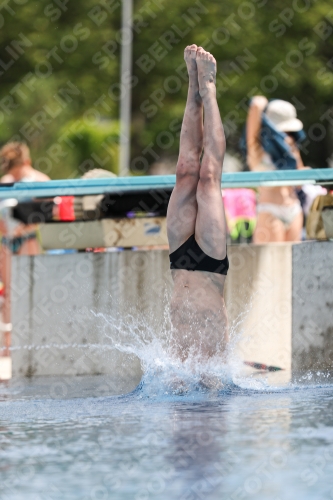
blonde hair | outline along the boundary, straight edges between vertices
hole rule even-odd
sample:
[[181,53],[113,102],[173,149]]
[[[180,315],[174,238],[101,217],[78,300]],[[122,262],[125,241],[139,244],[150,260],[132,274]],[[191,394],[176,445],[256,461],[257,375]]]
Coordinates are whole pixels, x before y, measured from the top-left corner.
[[31,160],[29,147],[25,143],[17,142],[10,142],[3,146],[0,151],[0,169],[3,174],[7,173],[14,167],[22,165],[26,162]]

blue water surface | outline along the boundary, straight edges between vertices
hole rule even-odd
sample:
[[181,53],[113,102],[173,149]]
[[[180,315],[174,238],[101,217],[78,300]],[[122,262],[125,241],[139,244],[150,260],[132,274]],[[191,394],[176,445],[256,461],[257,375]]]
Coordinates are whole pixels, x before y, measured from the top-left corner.
[[[333,499],[333,386],[327,378],[315,380],[311,386],[292,382],[286,388],[258,390],[240,388],[231,384],[218,392],[198,388],[183,394],[155,394],[143,385],[127,396],[115,396],[109,378],[96,376],[67,379],[41,378],[30,381],[13,382],[0,386],[0,498],[14,500],[50,500],[67,499],[94,500],[111,499],[128,500],[169,499],[190,500],[194,499],[231,500],[259,498],[263,500]],[[67,391],[58,389],[65,386]]]

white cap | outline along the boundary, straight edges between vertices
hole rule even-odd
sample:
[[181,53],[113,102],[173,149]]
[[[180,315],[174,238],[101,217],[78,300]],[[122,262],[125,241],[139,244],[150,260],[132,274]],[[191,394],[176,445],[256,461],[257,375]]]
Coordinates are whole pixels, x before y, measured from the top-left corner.
[[104,169],[95,168],[88,171],[83,175],[80,177],[83,179],[91,179],[104,178],[117,177],[116,174]]
[[296,108],[290,103],[286,101],[277,99],[268,103],[265,113],[268,118],[275,126],[277,130],[285,132],[295,132],[299,131],[303,129],[303,123],[296,117],[297,115]]

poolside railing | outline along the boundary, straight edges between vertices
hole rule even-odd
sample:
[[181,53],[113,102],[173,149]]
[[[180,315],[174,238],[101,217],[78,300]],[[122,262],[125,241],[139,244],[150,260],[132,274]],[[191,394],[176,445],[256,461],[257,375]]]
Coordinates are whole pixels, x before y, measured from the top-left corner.
[[[162,176],[140,176],[93,179],[76,179],[56,180],[44,182],[17,183],[0,185],[0,199],[9,198],[23,199],[32,198],[44,198],[69,195],[78,196],[118,192],[129,192],[133,190],[169,189],[175,186],[176,175],[164,175]],[[222,188],[254,188],[262,186],[288,186],[310,184],[316,184],[333,188],[333,169],[328,168],[320,169],[285,170],[262,172],[248,172],[224,173],[222,179]]]

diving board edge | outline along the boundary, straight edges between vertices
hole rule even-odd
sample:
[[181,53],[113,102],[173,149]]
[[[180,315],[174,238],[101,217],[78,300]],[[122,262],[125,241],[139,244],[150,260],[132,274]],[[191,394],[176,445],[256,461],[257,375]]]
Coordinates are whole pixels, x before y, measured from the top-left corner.
[[[126,177],[95,179],[76,179],[56,180],[44,182],[34,182],[16,183],[11,186],[0,186],[0,199],[13,198],[19,199],[40,198],[45,198],[59,196],[78,196],[148,190],[156,190],[173,189],[176,179],[176,175],[167,175],[165,176],[154,176]],[[293,186],[305,184],[333,185],[333,168],[319,169],[288,170],[280,171],[223,173],[221,188],[254,188],[262,186]]]

